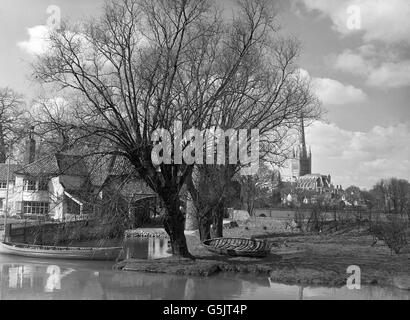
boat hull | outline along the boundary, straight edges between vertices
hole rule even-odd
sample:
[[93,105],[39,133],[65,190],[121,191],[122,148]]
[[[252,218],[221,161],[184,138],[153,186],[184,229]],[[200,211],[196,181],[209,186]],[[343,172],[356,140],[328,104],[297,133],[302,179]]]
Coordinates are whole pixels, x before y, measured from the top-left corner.
[[5,254],[36,258],[64,259],[81,260],[113,260],[117,259],[123,247],[105,247],[101,248],[73,247],[65,247],[49,246],[33,245],[13,243],[0,242],[0,253]]
[[232,256],[257,257],[259,258],[267,256],[270,252],[271,246],[268,242],[264,240],[260,240],[241,238],[213,238],[215,239],[206,240],[202,243],[209,251],[220,254]]

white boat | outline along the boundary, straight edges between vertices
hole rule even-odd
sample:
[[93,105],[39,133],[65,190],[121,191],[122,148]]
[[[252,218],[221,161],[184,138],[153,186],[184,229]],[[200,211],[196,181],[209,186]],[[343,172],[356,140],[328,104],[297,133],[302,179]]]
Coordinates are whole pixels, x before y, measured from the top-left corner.
[[116,260],[119,256],[123,247],[69,247],[53,246],[35,245],[18,243],[0,242],[0,253],[28,257],[39,258],[62,259],[85,260]]

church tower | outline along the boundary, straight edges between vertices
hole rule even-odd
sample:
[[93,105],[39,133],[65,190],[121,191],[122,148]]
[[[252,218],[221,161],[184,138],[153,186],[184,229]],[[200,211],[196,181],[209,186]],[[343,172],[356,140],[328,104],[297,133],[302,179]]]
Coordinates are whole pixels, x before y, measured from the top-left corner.
[[296,179],[302,176],[307,175],[312,173],[312,156],[311,149],[308,150],[306,144],[304,124],[303,114],[301,114],[300,122],[299,135],[299,145],[295,148],[293,150],[292,158],[290,163],[291,165],[291,176]]
[[307,175],[312,173],[312,158],[311,151],[309,148],[309,153],[307,150],[305,136],[304,124],[303,113],[301,115],[300,140],[300,143],[298,152],[299,154],[298,158],[299,160],[299,176],[302,176]]

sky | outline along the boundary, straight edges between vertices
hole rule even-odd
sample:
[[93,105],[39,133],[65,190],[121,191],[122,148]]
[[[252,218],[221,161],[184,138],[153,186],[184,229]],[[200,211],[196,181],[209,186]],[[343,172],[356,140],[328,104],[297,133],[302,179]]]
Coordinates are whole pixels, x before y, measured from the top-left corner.
[[[331,174],[333,182],[345,186],[356,185],[363,188],[369,188],[382,178],[395,177],[410,179],[410,18],[410,0],[277,0],[276,4],[278,9],[278,18],[284,35],[295,36],[300,40],[303,47],[299,62],[300,67],[311,79],[315,92],[321,100],[326,111],[323,121],[313,123],[306,131],[308,145],[312,147],[314,173]],[[52,9],[58,8],[62,19],[76,20],[99,14],[104,0],[1,0],[0,15],[0,87],[8,86],[24,94],[28,101],[38,95],[38,87],[30,79],[30,65],[36,54],[40,54],[44,49],[42,38],[57,11]],[[228,7],[232,0],[225,0]]]

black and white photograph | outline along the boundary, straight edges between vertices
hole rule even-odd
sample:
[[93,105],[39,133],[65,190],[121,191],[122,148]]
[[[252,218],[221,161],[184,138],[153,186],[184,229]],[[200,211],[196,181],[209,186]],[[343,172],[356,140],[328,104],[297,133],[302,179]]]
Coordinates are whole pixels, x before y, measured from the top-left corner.
[[[161,319],[230,318],[241,319],[268,308],[267,300],[410,300],[410,0],[0,0],[0,301],[7,300],[138,300],[129,305]],[[141,300],[163,300],[145,304]]]

